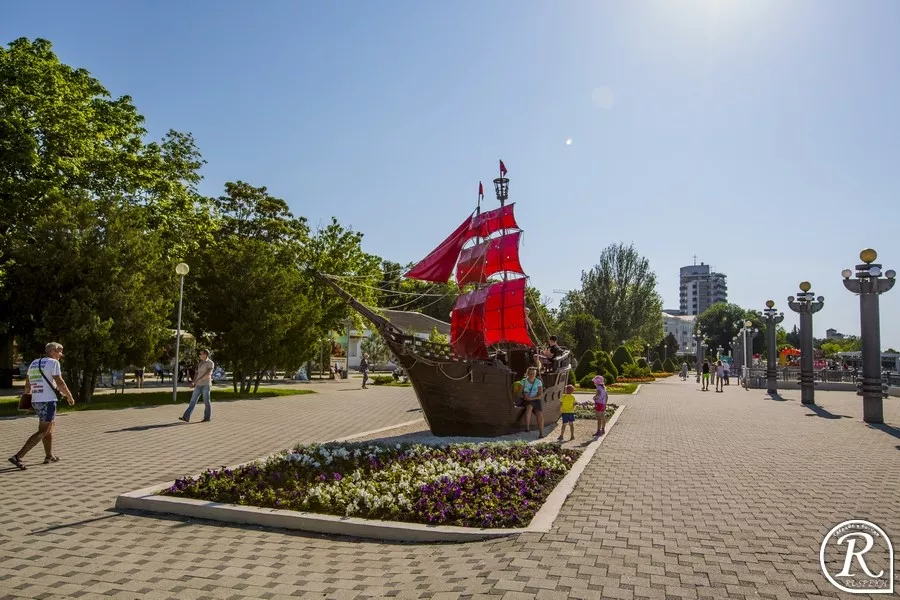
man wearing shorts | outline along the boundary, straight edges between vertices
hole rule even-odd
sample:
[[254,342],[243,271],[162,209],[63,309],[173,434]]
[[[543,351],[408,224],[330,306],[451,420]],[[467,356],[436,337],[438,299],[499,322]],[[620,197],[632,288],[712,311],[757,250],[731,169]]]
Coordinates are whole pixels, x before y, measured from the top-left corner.
[[60,343],[52,342],[45,346],[46,356],[33,361],[29,366],[24,392],[32,394],[32,407],[39,420],[38,431],[31,435],[19,452],[7,460],[21,470],[27,469],[22,459],[39,442],[43,442],[45,453],[44,464],[58,462],[59,458],[52,453],[52,440],[58,399],[57,390],[64,396],[69,405],[74,404],[74,399],[61,375],[60,359],[63,355],[63,347]]
[[710,366],[708,361],[704,361],[702,368],[702,391],[708,391],[708,387],[710,379]]

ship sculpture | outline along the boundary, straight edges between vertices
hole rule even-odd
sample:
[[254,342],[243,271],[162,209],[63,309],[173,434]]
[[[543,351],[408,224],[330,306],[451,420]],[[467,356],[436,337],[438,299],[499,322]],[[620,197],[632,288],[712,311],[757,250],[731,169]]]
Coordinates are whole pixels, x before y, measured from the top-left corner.
[[323,280],[373,324],[409,377],[431,432],[438,436],[500,436],[525,431],[525,408],[517,382],[524,377],[529,366],[539,365],[544,391],[542,404],[545,430],[560,418],[560,398],[569,379],[570,353],[566,350],[552,358],[540,356],[532,339],[526,307],[527,279],[518,257],[522,231],[515,220],[514,203],[507,204],[509,183],[505,166],[500,160],[500,176],[493,181],[500,208],[481,212],[483,188],[480,183],[478,207],[440,245],[405,274],[405,278],[445,284],[455,272],[456,285],[475,288],[458,296],[451,314],[451,332],[449,344],[434,343],[406,334],[374,309],[358,301],[328,276],[322,275]]

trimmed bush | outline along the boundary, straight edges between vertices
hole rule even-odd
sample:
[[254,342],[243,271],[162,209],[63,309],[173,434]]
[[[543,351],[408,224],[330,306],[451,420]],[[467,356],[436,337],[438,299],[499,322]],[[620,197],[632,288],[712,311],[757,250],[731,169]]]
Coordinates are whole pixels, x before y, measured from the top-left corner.
[[618,372],[622,372],[622,368],[626,365],[631,364],[635,362],[633,357],[627,348],[621,346],[616,349],[611,358]]
[[659,372],[664,370],[663,367],[662,362],[657,358],[658,359],[654,360],[651,367],[653,372]]
[[649,369],[650,367],[645,357],[641,357],[637,360],[637,364],[640,368],[644,368]]
[[569,369],[568,374],[568,384],[574,385],[578,384],[577,383],[575,372],[573,369]]
[[679,370],[675,363],[671,358],[668,358],[664,361],[663,366],[664,370],[668,372],[675,372]]
[[577,365],[574,376],[579,381],[586,375],[594,371],[596,358],[595,353],[591,350],[587,350],[582,356]]
[[613,374],[613,375],[618,377],[619,373],[608,353],[604,351],[599,351],[597,357],[595,370],[601,374],[608,372]]
[[592,380],[595,375],[586,375],[580,379],[578,383],[579,387],[585,389],[589,389],[593,390],[596,386],[594,384]]
[[642,367],[637,364],[633,364],[631,365],[625,365],[621,374],[621,378],[634,379],[641,379],[651,377],[651,371],[649,367]]
[[605,384],[608,386],[616,383],[617,379],[618,379],[618,375],[610,372],[607,372],[603,374],[604,376]]

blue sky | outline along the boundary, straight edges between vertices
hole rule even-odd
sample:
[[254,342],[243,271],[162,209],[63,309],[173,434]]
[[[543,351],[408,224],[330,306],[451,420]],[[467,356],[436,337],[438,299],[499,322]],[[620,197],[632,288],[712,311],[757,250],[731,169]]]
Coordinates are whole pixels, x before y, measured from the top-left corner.
[[[225,181],[240,179],[267,187],[315,225],[333,216],[365,233],[366,250],[402,263],[423,257],[474,208],[479,179],[489,188],[500,157],[507,165],[519,223],[525,231],[522,261],[535,286],[556,300],[553,289],[572,289],[608,243],[632,241],[656,271],[666,307],[678,307],[678,267],[702,260],[728,275],[729,301],[761,310],[769,297],[785,310],[788,330],[797,320],[785,301],[806,278],[827,303],[814,320],[817,337],[829,326],[850,334],[859,332],[858,298],[844,290],[839,272],[856,264],[859,250],[872,245],[886,268],[900,269],[898,192],[900,188],[900,3],[893,0],[718,0],[414,2],[211,1],[209,2],[13,2],[4,4],[0,38],[5,43],[20,36],[49,38],[63,62],[90,70],[116,95],[131,94],[155,138],[170,128],[193,132],[205,157],[203,193],[218,196]],[[882,296],[882,342],[900,349],[899,289]]]

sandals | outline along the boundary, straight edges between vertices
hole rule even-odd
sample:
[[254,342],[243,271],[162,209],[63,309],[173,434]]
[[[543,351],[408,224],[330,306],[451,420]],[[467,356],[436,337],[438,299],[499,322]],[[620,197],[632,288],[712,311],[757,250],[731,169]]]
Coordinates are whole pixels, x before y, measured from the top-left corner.
[[43,464],[47,464],[59,462],[60,458],[56,456],[46,456],[43,462]]
[[8,459],[9,462],[21,470],[26,470],[27,468],[26,466],[18,456],[13,456]]

